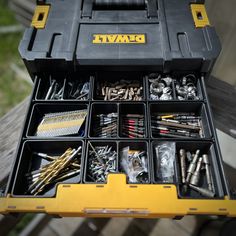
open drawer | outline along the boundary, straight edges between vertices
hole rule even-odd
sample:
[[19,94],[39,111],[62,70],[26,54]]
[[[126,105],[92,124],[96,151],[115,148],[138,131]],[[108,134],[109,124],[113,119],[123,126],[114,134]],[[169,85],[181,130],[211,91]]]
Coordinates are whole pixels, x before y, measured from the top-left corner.
[[[126,217],[178,217],[190,214],[196,214],[236,216],[236,203],[230,194],[223,168],[221,155],[206,91],[204,74],[200,74],[192,71],[178,73],[174,71],[168,75],[161,72],[141,71],[95,71],[89,70],[68,75],[56,74],[38,75],[35,79],[35,85],[21,138],[13,167],[5,194],[0,200],[0,212],[4,214],[14,212],[44,212],[55,215],[64,216],[79,216],[108,217],[119,216]],[[194,87],[195,94],[187,96],[193,88],[188,87]]]

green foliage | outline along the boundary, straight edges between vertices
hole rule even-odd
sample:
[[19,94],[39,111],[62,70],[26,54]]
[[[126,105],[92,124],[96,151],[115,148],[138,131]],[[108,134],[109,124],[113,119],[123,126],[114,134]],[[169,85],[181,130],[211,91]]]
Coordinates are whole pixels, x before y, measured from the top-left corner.
[[9,232],[7,236],[18,236],[22,231],[30,222],[35,216],[35,214],[30,213],[23,216],[23,217],[14,228],[15,229],[13,229]]
[[[0,37],[0,117],[9,111],[13,107],[25,98],[29,94],[31,90],[31,86],[26,82],[18,78],[18,77],[10,68],[11,63],[15,63],[23,69],[25,68],[18,52],[18,47],[20,40],[22,36],[22,32],[16,32],[18,33],[1,34]],[[14,25],[18,24],[15,19],[13,13],[8,9],[6,1],[0,0],[0,27],[10,25]]]

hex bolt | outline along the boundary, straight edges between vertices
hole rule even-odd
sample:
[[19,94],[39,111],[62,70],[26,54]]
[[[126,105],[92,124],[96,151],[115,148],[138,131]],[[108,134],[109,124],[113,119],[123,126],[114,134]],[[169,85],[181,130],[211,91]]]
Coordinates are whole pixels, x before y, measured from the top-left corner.
[[189,183],[191,177],[195,170],[197,162],[198,157],[200,153],[200,150],[197,150],[193,158],[192,162],[191,162],[187,171],[187,174],[186,183]]
[[206,172],[206,176],[208,188],[210,191],[214,191],[213,188],[213,181],[211,172],[210,167],[209,159],[207,154],[204,154],[203,157],[203,162],[205,165]]
[[198,160],[196,169],[192,175],[191,177],[190,184],[197,186],[199,182],[200,178],[200,174],[202,161],[202,157],[201,156]]

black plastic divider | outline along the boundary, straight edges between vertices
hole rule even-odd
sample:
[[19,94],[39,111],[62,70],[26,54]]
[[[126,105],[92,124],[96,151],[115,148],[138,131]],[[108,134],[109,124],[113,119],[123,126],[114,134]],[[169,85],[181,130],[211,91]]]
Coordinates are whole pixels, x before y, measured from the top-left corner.
[[[207,154],[209,159],[211,173],[212,173],[213,182],[215,194],[215,198],[223,198],[224,196],[224,192],[222,186],[222,182],[220,176],[219,166],[217,162],[218,157],[216,152],[215,145],[213,142],[209,141],[189,141],[184,140],[180,141],[176,141],[176,163],[177,167],[178,185],[178,194],[180,198],[193,198],[195,199],[208,198],[203,196],[196,191],[188,187],[186,193],[184,193],[183,186],[181,182],[181,169],[179,155],[179,151],[180,149],[184,149],[187,151],[194,152],[194,154],[198,148],[200,152],[199,158],[200,157],[204,154]],[[206,177],[205,170],[201,170],[200,180],[199,183],[199,187],[201,187],[205,189],[207,189],[207,182]]]
[[128,137],[122,134],[122,127],[123,123],[122,116],[125,115],[130,114],[134,114],[143,115],[144,123],[144,137],[142,138],[135,138],[138,139],[144,139],[148,137],[148,123],[147,118],[146,103],[134,102],[136,103],[120,103],[119,106],[119,137],[122,138],[128,138]]
[[[177,149],[183,144],[183,148],[188,147],[204,149],[208,155],[212,164],[215,188],[216,190],[216,198],[222,198],[224,193],[221,181],[223,175],[218,166],[223,164],[218,159],[220,158],[219,149],[216,149],[214,141],[216,135],[210,117],[211,113],[208,109],[208,104],[205,104],[204,81],[198,80],[197,84],[201,93],[200,100],[195,100],[181,101],[176,99],[175,90],[173,90],[174,100],[164,101],[159,100],[155,101],[149,99],[149,85],[144,72],[103,72],[91,73],[96,75],[91,77],[89,72],[83,71],[82,73],[85,77],[76,77],[76,74],[68,78],[82,80],[88,76],[90,81],[90,95],[89,99],[85,101],[75,100],[51,100],[37,99],[41,92],[45,92],[43,87],[39,87],[42,80],[47,81],[48,77],[38,77],[35,81],[35,85],[21,141],[18,148],[18,152],[10,183],[8,187],[8,193],[12,193],[14,197],[30,197],[31,195],[23,195],[24,184],[23,175],[32,165],[31,163],[33,158],[31,154],[34,149],[39,151],[48,150],[53,152],[54,146],[59,151],[67,144],[86,143],[83,148],[81,173],[78,181],[78,175],[69,183],[96,184],[104,184],[104,182],[97,183],[90,181],[86,178],[88,155],[88,142],[101,146],[112,145],[117,151],[117,173],[121,172],[119,160],[120,160],[120,150],[126,145],[130,145],[131,148],[143,148],[147,151],[149,178],[149,183],[162,184],[168,184],[160,182],[155,176],[154,149],[154,144],[164,141],[172,141],[176,143]],[[158,113],[175,112],[196,112],[202,116],[203,129],[206,136],[201,139],[186,139],[185,137],[178,139],[170,139],[153,136],[151,130],[151,116],[154,112]],[[85,125],[85,134],[83,137],[71,136],[48,138],[37,137],[33,135],[40,120],[45,113],[70,111],[80,109],[88,109]],[[97,88],[97,82],[102,81],[115,81],[119,79],[143,80],[143,101],[133,101],[125,100],[109,101],[97,100],[96,92]],[[96,113],[110,113],[115,111],[118,113],[118,129],[116,138],[101,138],[93,136],[94,128],[94,118]],[[121,116],[125,114],[144,114],[145,138],[132,138],[124,137],[121,134],[122,121]],[[195,199],[203,197],[193,190],[188,190],[187,195],[182,195],[182,187],[178,160],[176,159],[175,166],[175,176],[173,184],[178,185],[178,193],[180,198],[191,198]],[[53,197],[56,193],[56,185],[54,188],[39,197]],[[40,166],[43,161],[37,161],[33,165]],[[121,77],[128,74],[132,75],[128,78]],[[206,183],[203,181],[204,188]],[[131,183],[134,184],[142,184],[140,183]]]
[[145,151],[146,153],[147,164],[148,178],[148,182],[146,183],[140,183],[138,182],[134,183],[129,182],[128,175],[127,178],[127,183],[132,184],[146,184],[151,183],[152,171],[153,173],[152,168],[150,154],[149,149],[150,151],[149,142],[150,141],[138,141],[122,140],[118,142],[118,171],[121,173],[125,173],[121,165],[121,150],[126,147],[129,146],[131,151],[132,150]]
[[28,140],[23,143],[21,153],[20,151],[20,156],[15,175],[14,180],[12,191],[12,195],[15,197],[36,197],[28,193],[27,192],[29,184],[28,185],[26,174],[34,170],[38,170],[42,166],[50,162],[40,157],[35,155],[35,152],[44,153],[53,156],[62,155],[69,147],[77,149],[77,148],[82,145],[80,165],[81,164],[80,172],[74,176],[58,183],[49,185],[42,193],[36,196],[37,197],[52,197],[56,195],[56,189],[58,184],[63,183],[71,184],[76,183],[80,183],[83,169],[84,155],[84,142],[80,140],[76,140],[72,141],[70,140],[64,141],[66,140],[59,140],[53,139],[55,140]]
[[83,171],[83,182],[86,184],[103,184],[107,182],[94,182],[90,177],[89,179],[88,172],[88,167],[90,155],[89,157],[89,151],[93,149],[92,148],[89,143],[95,148],[97,146],[112,146],[112,151],[116,151],[117,152],[116,165],[116,171],[118,171],[118,144],[117,142],[112,140],[104,139],[103,141],[99,140],[88,140],[86,146],[86,150],[84,166]]
[[[181,112],[186,113],[194,113],[199,116],[201,116],[201,123],[203,130],[203,134],[204,138],[210,139],[212,138],[212,134],[211,129],[209,123],[208,115],[207,113],[205,104],[202,102],[187,102],[189,101],[181,102],[173,101],[171,102],[161,102],[163,103],[155,102],[149,103],[148,114],[149,124],[150,128],[149,132],[150,132],[152,138],[160,138],[160,136],[156,135],[153,134],[151,126],[151,119],[154,114],[158,114],[158,115],[162,114],[181,113]],[[182,138],[186,138],[188,137],[184,137]],[[173,138],[173,140],[175,139],[177,138]],[[200,136],[199,139],[201,139]],[[193,138],[188,138],[191,139]]]
[[38,125],[41,121],[41,120],[46,113],[62,112],[86,109],[88,113],[87,114],[85,121],[82,126],[84,127],[84,135],[80,136],[77,134],[69,136],[58,137],[58,138],[73,137],[79,138],[80,137],[86,137],[87,135],[87,128],[89,113],[88,104],[86,103],[81,103],[77,104],[73,103],[69,103],[63,102],[65,103],[35,103],[32,108],[32,111],[30,115],[30,118],[27,130],[26,135],[29,138],[38,138],[42,139],[44,137],[40,137],[34,136],[35,133]]
[[97,115],[102,114],[117,113],[118,115],[116,125],[117,123],[117,128],[116,135],[115,137],[111,137],[108,139],[117,139],[118,135],[119,123],[118,119],[119,119],[118,103],[109,103],[107,104],[103,102],[93,102],[91,106],[91,110],[89,120],[89,129],[88,136],[89,138],[104,139],[103,137],[99,137],[95,134],[96,130],[101,126],[97,126],[96,122],[97,120]]
[[[114,82],[122,80],[139,81],[143,88],[142,93],[142,95],[143,99],[139,101],[142,101],[146,101],[147,96],[146,95],[146,85],[145,80],[141,72],[133,71],[127,71],[123,72],[119,71],[111,71],[107,72],[98,72],[95,79],[94,78],[93,88],[93,92],[92,97],[93,101],[97,101],[114,102],[114,101],[114,100],[106,100],[105,101],[103,97],[99,96],[101,92],[101,88],[100,84],[104,82],[114,83]],[[115,100],[116,101],[119,102],[132,102],[132,101],[133,100]],[[139,102],[138,101],[134,101],[133,102],[137,102]]]

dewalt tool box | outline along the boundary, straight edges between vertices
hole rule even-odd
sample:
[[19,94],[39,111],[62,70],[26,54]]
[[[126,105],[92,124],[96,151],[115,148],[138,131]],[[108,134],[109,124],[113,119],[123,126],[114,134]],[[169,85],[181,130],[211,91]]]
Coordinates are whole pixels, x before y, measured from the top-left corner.
[[31,27],[26,29],[19,47],[20,54],[34,82],[34,87],[20,142],[17,150],[14,164],[5,193],[0,199],[0,212],[4,214],[20,212],[42,212],[59,216],[126,217],[179,217],[189,214],[236,216],[236,202],[231,194],[223,169],[222,160],[209,103],[205,83],[220,52],[221,47],[214,28],[210,25],[204,6],[204,0],[103,0],[48,0],[38,1]]

